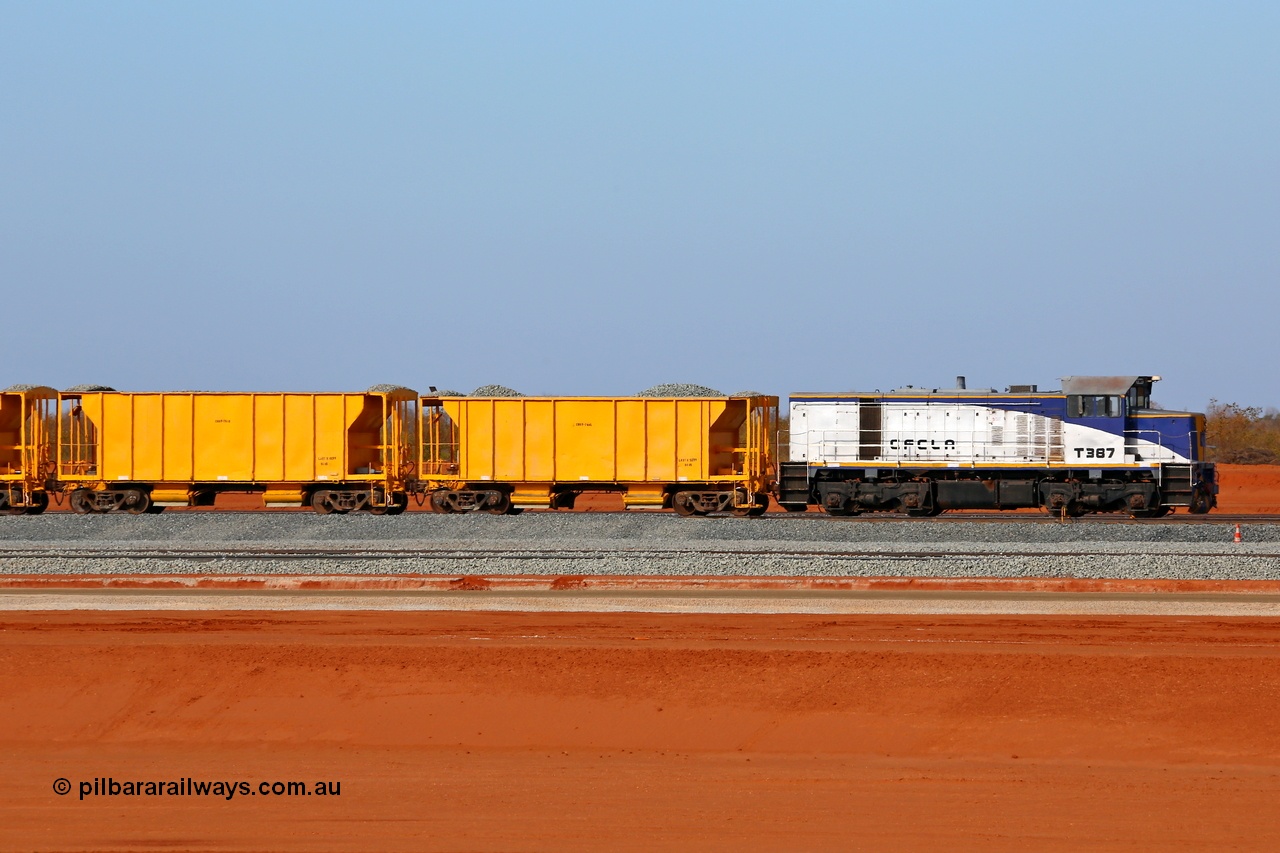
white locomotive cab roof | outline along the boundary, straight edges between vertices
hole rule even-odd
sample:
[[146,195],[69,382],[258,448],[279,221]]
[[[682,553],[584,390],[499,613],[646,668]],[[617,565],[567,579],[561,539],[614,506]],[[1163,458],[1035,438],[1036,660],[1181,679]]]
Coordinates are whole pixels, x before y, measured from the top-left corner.
[[1070,395],[1124,396],[1139,381],[1153,382],[1160,380],[1159,376],[1140,376],[1076,376],[1062,377],[1063,393]]

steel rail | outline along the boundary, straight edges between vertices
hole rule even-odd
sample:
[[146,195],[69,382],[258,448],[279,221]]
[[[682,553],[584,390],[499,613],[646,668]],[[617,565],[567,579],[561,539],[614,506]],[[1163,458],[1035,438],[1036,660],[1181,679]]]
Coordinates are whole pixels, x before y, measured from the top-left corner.
[[[762,557],[842,559],[861,560],[871,558],[892,561],[915,559],[1050,557],[1116,557],[1118,552],[1106,550],[968,550],[964,551],[920,550],[903,551],[859,550],[713,548],[705,549],[684,546],[668,549],[638,548],[555,548],[515,548],[495,550],[491,548],[310,548],[236,547],[224,549],[166,547],[153,549],[65,549],[50,546],[41,548],[0,548],[0,559],[185,559],[206,561],[227,560],[292,560],[361,558],[374,560],[506,558],[571,561],[621,555],[670,560],[694,557]],[[1181,550],[1131,554],[1135,557],[1152,556],[1194,558],[1219,557],[1280,560],[1280,553],[1218,552]]]

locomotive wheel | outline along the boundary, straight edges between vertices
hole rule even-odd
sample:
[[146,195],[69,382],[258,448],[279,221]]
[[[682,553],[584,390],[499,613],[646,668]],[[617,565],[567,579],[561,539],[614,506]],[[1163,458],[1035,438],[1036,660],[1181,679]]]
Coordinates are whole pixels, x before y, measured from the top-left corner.
[[72,511],[77,514],[87,514],[95,512],[93,497],[92,493],[86,489],[77,489],[72,492],[69,499],[69,505]]
[[1135,510],[1130,512],[1130,517],[1136,519],[1148,519],[1161,518],[1167,516],[1172,512],[1172,508],[1167,506],[1162,506],[1153,509]]
[[936,506],[932,506],[927,508],[910,509],[905,512],[908,517],[919,518],[929,518],[938,516],[942,513],[942,509]]
[[1210,496],[1205,492],[1201,490],[1197,490],[1192,498],[1191,504],[1188,510],[1190,514],[1206,514],[1210,511],[1212,503]]

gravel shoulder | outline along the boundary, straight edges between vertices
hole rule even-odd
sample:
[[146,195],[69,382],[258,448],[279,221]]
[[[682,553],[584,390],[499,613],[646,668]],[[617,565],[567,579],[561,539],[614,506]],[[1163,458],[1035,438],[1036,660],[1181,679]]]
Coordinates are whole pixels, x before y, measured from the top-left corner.
[[301,513],[255,514],[176,513],[156,516],[81,516],[0,517],[0,574],[275,574],[604,575],[840,577],[1034,577],[1239,580],[1280,578],[1280,525],[1247,525],[1244,544],[1232,544],[1232,524],[1093,524],[1089,523],[844,521],[776,515],[760,519],[715,518],[685,519],[664,515],[526,513],[518,517],[428,515],[324,517]]

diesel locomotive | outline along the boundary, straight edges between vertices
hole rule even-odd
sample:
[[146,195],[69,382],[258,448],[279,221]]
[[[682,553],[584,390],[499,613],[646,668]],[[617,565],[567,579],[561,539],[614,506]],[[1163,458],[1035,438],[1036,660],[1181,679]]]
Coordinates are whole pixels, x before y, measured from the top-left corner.
[[1190,513],[1206,513],[1216,505],[1217,486],[1214,465],[1205,461],[1204,415],[1154,408],[1150,389],[1159,376],[1080,376],[1064,378],[1061,391],[1041,391],[1034,385],[1009,387],[1005,392],[967,388],[963,376],[952,389],[901,388],[887,393],[802,393],[791,395],[789,461],[781,463],[776,495],[783,508],[797,512],[815,504],[833,516],[885,511],[928,517],[952,509],[987,510],[1039,508],[1058,515],[1076,516],[1092,512],[1126,512],[1138,518],[1159,517],[1180,506]]

